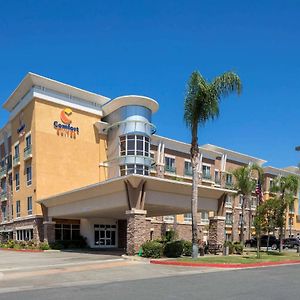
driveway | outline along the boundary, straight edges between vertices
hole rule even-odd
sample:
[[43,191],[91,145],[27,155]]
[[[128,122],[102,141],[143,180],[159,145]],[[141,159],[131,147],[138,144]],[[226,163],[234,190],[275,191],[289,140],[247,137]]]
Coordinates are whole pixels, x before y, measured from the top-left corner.
[[40,252],[28,252],[14,251],[0,250],[0,272],[18,270],[20,271],[28,269],[32,269],[41,268],[69,266],[76,265],[93,264],[105,261],[112,261],[121,260],[122,252],[115,251],[109,252],[111,251],[69,252],[52,251]]

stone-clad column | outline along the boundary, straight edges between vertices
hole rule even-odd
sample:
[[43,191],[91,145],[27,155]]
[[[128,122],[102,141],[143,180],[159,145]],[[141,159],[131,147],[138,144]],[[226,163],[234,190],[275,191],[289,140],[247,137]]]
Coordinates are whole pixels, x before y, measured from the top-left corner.
[[209,219],[209,244],[212,245],[219,245],[223,246],[223,245],[225,241],[225,217],[221,216],[216,216]]
[[56,242],[55,241],[55,223],[57,223],[52,221],[52,220],[50,221],[45,221],[43,222],[44,230],[44,241],[50,243]]
[[134,255],[139,252],[140,247],[146,240],[147,233],[146,220],[146,215],[147,211],[145,210],[132,209],[127,211],[126,210],[127,222],[127,254],[130,255]]

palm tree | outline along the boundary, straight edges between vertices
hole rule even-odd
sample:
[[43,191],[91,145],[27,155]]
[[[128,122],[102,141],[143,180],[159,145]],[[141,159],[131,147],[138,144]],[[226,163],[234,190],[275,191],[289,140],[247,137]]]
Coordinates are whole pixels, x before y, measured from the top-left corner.
[[234,170],[232,173],[234,176],[236,181],[235,188],[237,189],[238,193],[242,199],[241,207],[242,211],[241,210],[240,229],[240,242],[244,244],[244,224],[245,226],[244,219],[245,210],[250,201],[251,195],[255,188],[256,184],[254,180],[252,178],[252,170],[251,166],[244,166]]
[[286,221],[286,215],[288,207],[294,206],[295,196],[299,188],[299,178],[295,175],[289,175],[285,177],[279,176],[275,179],[274,184],[271,190],[271,192],[277,193],[277,197],[281,200],[277,216],[277,225],[279,228],[280,252],[282,251],[283,247],[282,241],[284,236],[284,229]]
[[219,104],[221,99],[233,92],[241,93],[242,86],[239,76],[232,72],[227,72],[209,82],[198,72],[198,71],[194,71],[191,75],[188,84],[184,105],[184,119],[188,128],[191,130],[191,137],[192,135],[190,155],[191,153],[192,175],[192,197],[191,201],[192,221],[192,242],[193,246],[192,257],[194,258],[198,257],[198,243],[197,220],[198,192],[199,174],[198,170],[199,160],[198,129],[200,125],[204,126],[206,122],[211,119],[215,119],[219,114]]

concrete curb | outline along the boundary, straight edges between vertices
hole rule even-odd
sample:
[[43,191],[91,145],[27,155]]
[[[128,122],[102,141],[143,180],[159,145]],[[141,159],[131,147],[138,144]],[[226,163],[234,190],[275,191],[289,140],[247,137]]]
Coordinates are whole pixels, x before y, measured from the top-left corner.
[[199,267],[220,268],[231,268],[235,269],[252,268],[271,266],[289,265],[292,264],[300,264],[300,260],[291,260],[275,262],[250,263],[248,264],[238,264],[212,263],[198,263],[186,262],[170,261],[150,260],[151,265],[152,264],[169,265],[178,266],[195,267]]

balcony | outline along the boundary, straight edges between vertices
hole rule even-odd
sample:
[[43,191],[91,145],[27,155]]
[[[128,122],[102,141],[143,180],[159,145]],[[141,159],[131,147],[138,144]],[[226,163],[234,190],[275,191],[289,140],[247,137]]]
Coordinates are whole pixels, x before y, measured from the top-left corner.
[[6,176],[7,171],[7,167],[5,166],[3,167],[1,167],[0,172],[0,178],[2,178]]
[[176,168],[174,166],[170,166],[166,165],[165,168],[165,172],[172,173],[176,173]]
[[20,156],[18,155],[19,156],[14,156],[13,159],[13,165],[14,167],[20,165]]
[[32,158],[32,146],[31,145],[27,146],[24,150],[24,160],[26,160]]
[[255,205],[251,205],[251,210],[256,210],[257,208],[257,206]]
[[6,201],[7,199],[7,191],[2,191],[0,195],[1,202],[2,201]]

